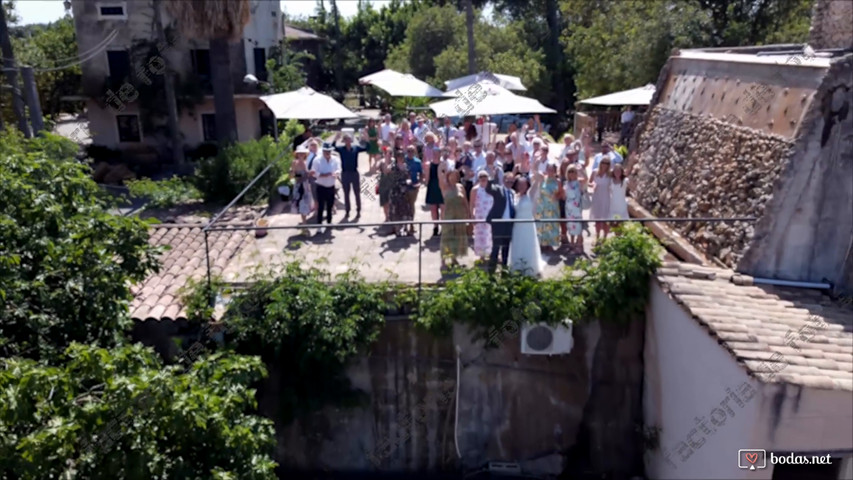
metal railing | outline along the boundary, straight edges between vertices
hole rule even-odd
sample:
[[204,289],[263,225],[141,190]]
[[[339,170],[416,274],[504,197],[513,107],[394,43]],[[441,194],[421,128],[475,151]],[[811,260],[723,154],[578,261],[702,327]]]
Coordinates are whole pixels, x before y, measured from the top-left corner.
[[414,220],[373,223],[354,223],[322,224],[318,223],[271,226],[234,226],[217,226],[216,223],[269,171],[276,162],[281,161],[283,153],[262,171],[203,228],[207,277],[207,289],[211,293],[212,277],[210,257],[209,236],[211,232],[245,231],[306,230],[326,229],[337,230],[385,227],[402,227],[417,226],[418,234],[418,280],[417,285],[419,297],[423,286],[423,252],[424,248],[423,225],[437,226],[458,224],[471,225],[482,223],[578,223],[582,224],[599,223],[616,224],[630,222],[637,222],[644,226],[649,222],[678,223],[689,223],[693,222],[706,223],[753,222],[758,219],[751,217],[740,217],[718,218],[707,217],[689,218],[642,218],[608,219],[497,219],[490,221],[475,219],[445,220]]

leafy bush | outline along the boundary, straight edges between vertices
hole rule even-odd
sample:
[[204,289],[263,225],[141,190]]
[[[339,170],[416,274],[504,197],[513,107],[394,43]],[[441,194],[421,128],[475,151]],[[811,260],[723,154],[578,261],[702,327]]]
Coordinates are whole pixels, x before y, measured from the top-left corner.
[[8,359],[0,365],[0,478],[35,480],[50,478],[82,478],[96,480],[142,480],[171,478],[244,479],[275,479],[273,455],[275,440],[272,421],[247,413],[256,409],[254,383],[267,374],[258,357],[215,354],[195,362],[185,371],[177,366],[163,366],[153,351],[138,344],[109,350],[73,343],[66,353],[70,361],[58,367],[49,367],[31,360]]
[[266,362],[276,365],[282,376],[280,397],[282,417],[286,420],[302,412],[306,412],[351,393],[344,371],[347,362],[368,347],[377,338],[384,323],[384,315],[387,307],[384,298],[388,290],[384,284],[366,282],[352,270],[333,279],[329,273],[314,268],[304,269],[297,263],[289,263],[283,275],[274,279],[261,278],[245,291],[235,296],[223,320],[228,326],[229,343],[238,353],[259,354]]
[[156,251],[149,246],[146,225],[139,219],[108,214],[113,203],[92,180],[87,166],[65,156],[71,151],[65,140],[53,136],[27,140],[16,134],[0,135],[0,193],[4,206],[0,211],[0,350],[0,356],[24,356],[39,360],[54,361],[72,341],[109,346],[116,343],[120,334],[131,325],[126,304],[130,298],[129,285],[144,278],[156,265]]
[[414,316],[417,323],[434,334],[445,336],[451,334],[454,321],[466,324],[477,338],[489,340],[495,331],[505,330],[508,323],[544,323],[555,325],[568,319],[581,323],[594,319],[619,323],[624,323],[643,311],[648,298],[650,277],[660,264],[661,246],[637,224],[624,224],[616,229],[619,235],[606,239],[594,248],[596,256],[593,261],[580,261],[560,279],[537,279],[507,270],[501,271],[499,275],[491,275],[478,268],[464,269],[459,277],[447,283],[446,288],[426,293]]
[[195,174],[195,184],[206,202],[229,202],[234,198],[256,177],[269,165],[274,165],[241,199],[240,203],[253,204],[268,196],[273,189],[275,181],[285,172],[289,170],[292,159],[291,142],[303,130],[296,120],[290,120],[281,136],[278,143],[268,136],[257,140],[233,144],[222,149],[216,156],[199,161]]
[[152,180],[148,178],[127,181],[126,184],[132,197],[139,198],[147,198],[152,206],[166,208],[201,198],[201,192],[191,183],[175,176],[168,179],[157,181]]

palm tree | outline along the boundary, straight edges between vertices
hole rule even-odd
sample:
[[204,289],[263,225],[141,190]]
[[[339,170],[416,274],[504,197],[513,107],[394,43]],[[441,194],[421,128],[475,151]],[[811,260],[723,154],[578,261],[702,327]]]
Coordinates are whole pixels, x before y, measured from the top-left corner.
[[469,74],[475,74],[476,72],[475,54],[474,33],[474,13],[472,0],[466,0],[466,27],[467,31],[468,65]]
[[[173,70],[168,59],[168,55],[163,55],[162,58],[165,65],[164,90],[167,106],[167,122],[172,144],[172,159],[176,166],[182,167],[184,162],[184,155],[178,121],[178,112],[174,81],[175,77]],[[159,44],[164,45],[167,43],[166,37],[161,20],[161,8],[162,0],[153,0],[154,16],[154,25],[157,38]]]
[[234,104],[234,87],[232,79],[229,51],[229,43],[240,38],[246,25],[250,19],[250,0],[166,0],[167,10],[177,19],[183,31],[210,41],[211,84],[213,88],[216,130],[219,143],[231,143],[237,140],[237,125]]

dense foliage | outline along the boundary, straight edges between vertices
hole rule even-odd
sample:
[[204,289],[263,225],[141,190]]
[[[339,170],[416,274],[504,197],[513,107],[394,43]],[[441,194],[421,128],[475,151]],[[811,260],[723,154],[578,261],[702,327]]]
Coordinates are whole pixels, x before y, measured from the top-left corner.
[[333,277],[323,270],[302,267],[299,263],[289,263],[281,275],[274,279],[260,278],[246,290],[235,295],[223,320],[228,326],[228,342],[239,353],[256,354],[277,369],[280,375],[280,419],[285,422],[298,413],[309,411],[333,400],[338,400],[350,390],[343,371],[347,362],[366,349],[376,339],[383,324],[386,307],[385,295],[389,289],[383,284],[366,282],[353,271]]
[[618,229],[620,235],[609,238],[595,246],[595,261],[580,261],[561,278],[540,280],[505,270],[499,275],[489,275],[479,268],[465,269],[459,277],[447,283],[445,288],[426,293],[415,315],[416,322],[435,334],[446,335],[451,334],[454,321],[467,325],[477,338],[491,340],[495,331],[505,331],[508,325],[543,322],[554,326],[568,319],[583,322],[595,319],[623,324],[643,311],[649,293],[649,279],[660,263],[661,250],[656,240],[638,225],[626,224]]
[[303,127],[295,120],[291,120],[280,134],[278,143],[268,136],[260,139],[237,143],[223,148],[216,156],[199,161],[194,178],[195,185],[206,202],[229,202],[234,198],[256,177],[269,165],[273,167],[241,198],[241,203],[253,204],[268,196],[281,174],[289,170],[292,158],[291,145],[293,139],[302,132]]
[[35,480],[50,478],[82,478],[96,480],[141,480],[183,478],[208,479],[274,479],[272,455],[275,443],[272,422],[246,413],[256,408],[252,385],[266,373],[258,358],[216,354],[193,364],[186,371],[178,366],[163,366],[152,351],[139,345],[108,350],[74,343],[67,351],[68,362],[55,368],[25,359],[4,359],[0,368],[0,478]]
[[0,136],[0,192],[4,206],[0,214],[0,356],[24,356],[35,359],[54,359],[73,341],[109,346],[117,342],[117,336],[130,325],[127,310],[130,283],[141,280],[156,265],[154,251],[150,248],[145,224],[138,219],[111,215],[107,210],[111,205],[100,189],[91,179],[89,169],[69,155],[78,149],[72,142],[49,134],[42,138],[25,140],[18,134],[10,131]]
[[184,352],[188,373],[176,366],[164,366],[150,349],[130,345],[126,335],[131,325],[128,315],[129,286],[156,266],[155,252],[149,245],[145,224],[136,219],[109,214],[112,204],[91,179],[88,168],[72,159],[78,147],[68,140],[50,135],[28,140],[11,131],[0,135],[0,192],[5,202],[0,214],[0,462],[0,478],[38,480],[47,478],[126,479],[272,479],[275,465],[271,459],[275,442],[270,422],[249,414],[256,408],[252,386],[265,374],[259,358],[224,355],[205,356],[205,344],[195,343]]
[[[433,7],[420,11],[412,19],[407,28],[405,41],[393,49],[386,62],[389,68],[409,72],[434,84],[441,85],[444,80],[467,75],[467,40],[465,34],[465,17],[457,14],[455,7],[449,6]],[[475,49],[478,62],[478,70],[487,70],[520,77],[525,85],[535,85],[544,71],[542,50],[532,50],[524,43],[519,23],[492,24],[481,18],[475,25]]]
[[130,180],[125,182],[132,197],[147,199],[149,205],[153,207],[162,207],[167,208],[201,198],[201,193],[192,183],[177,176],[174,176],[167,179],[156,181],[146,178],[135,180]]

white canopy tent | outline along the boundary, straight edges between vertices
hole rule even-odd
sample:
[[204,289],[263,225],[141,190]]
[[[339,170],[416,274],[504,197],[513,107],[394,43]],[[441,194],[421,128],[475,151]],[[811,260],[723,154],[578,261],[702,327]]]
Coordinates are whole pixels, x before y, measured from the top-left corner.
[[309,87],[303,87],[294,91],[259,97],[274,114],[277,119],[294,119],[307,120],[359,118],[356,114],[329,96],[317,92]]
[[439,97],[443,96],[443,92],[436,88],[410,74],[406,74],[394,71],[395,70],[386,69],[361,78],[358,82],[362,85],[372,85],[385,91],[392,96],[399,97]]
[[479,73],[450,80],[444,82],[448,91],[455,90],[478,82],[488,81],[510,90],[523,91],[527,90],[519,77],[493,73],[484,71]]
[[430,105],[431,109],[440,117],[516,114],[551,113],[556,113],[556,111],[543,105],[535,99],[517,95],[504,88],[488,82],[480,82],[474,85],[452,91],[457,96],[455,98],[437,102]]
[[637,105],[649,105],[655,92],[655,86],[650,83],[645,86],[641,87],[609,94],[580,101],[579,103],[595,105],[608,106]]

